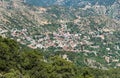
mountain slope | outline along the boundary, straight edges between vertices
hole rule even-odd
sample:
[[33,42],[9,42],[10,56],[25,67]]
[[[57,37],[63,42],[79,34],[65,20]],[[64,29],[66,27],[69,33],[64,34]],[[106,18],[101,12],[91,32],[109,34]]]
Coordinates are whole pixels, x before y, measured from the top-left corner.
[[35,0],[37,1],[31,0],[26,0],[26,3],[31,5],[42,6],[50,6],[57,5],[71,7],[77,7],[78,8],[79,7],[87,9],[88,8],[89,9],[90,8],[94,10],[99,14],[104,15],[106,15],[112,18],[119,20],[120,18],[120,1],[118,0],[91,0],[93,1],[89,0]]
[[[120,22],[117,20],[107,16],[103,14],[100,14],[101,12],[101,8],[99,9],[92,9],[96,7],[93,6],[92,8],[78,8],[70,7],[58,6],[40,7],[30,6],[23,3],[18,0],[13,0],[15,1],[6,1],[1,4],[4,4],[4,6],[0,6],[0,34],[4,37],[9,37],[14,39],[20,43],[25,45],[31,48],[36,49],[52,50],[51,55],[52,54],[54,54],[52,52],[62,52],[67,51],[75,53],[75,57],[74,55],[73,58],[68,57],[75,63],[80,66],[84,66],[84,65],[95,68],[99,68],[106,69],[110,67],[119,67],[120,63],[120,52],[119,54],[120,48],[120,36],[119,38],[120,30]],[[99,12],[99,11],[95,11],[100,9],[100,13],[96,13]],[[81,59],[83,60],[78,60]]]
[[[89,0],[73,0],[75,1],[71,0],[49,0],[51,1],[47,0],[35,0],[37,1],[31,0],[26,0],[27,3],[34,5],[42,6],[45,5],[43,6],[57,5],[57,4],[60,5],[71,6],[78,6],[82,3],[83,4],[89,3],[93,4],[93,5],[97,3],[97,4],[102,5],[108,6],[111,5],[116,1],[118,0],[110,0],[112,1],[107,0],[101,1],[103,0],[91,0],[93,1]],[[77,4],[78,5],[76,5],[76,4]]]

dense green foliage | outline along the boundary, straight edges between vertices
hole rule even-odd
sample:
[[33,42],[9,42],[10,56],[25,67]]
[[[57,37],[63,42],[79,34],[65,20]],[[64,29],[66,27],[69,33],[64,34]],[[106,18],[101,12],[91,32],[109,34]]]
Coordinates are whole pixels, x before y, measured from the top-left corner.
[[33,50],[26,48],[24,48],[20,47],[18,43],[17,43],[13,40],[5,38],[0,37],[0,78],[119,78],[120,76],[120,72],[119,74],[120,69],[102,70],[98,69],[94,69],[86,67],[80,68],[82,67],[75,67],[77,66],[72,63],[73,62],[67,61],[63,59],[58,56],[56,56],[45,58],[42,54],[42,50],[40,51]]
[[22,48],[18,47],[18,45],[14,40],[3,38],[5,39],[1,38],[0,39],[0,54],[1,52],[0,59],[0,76],[3,78],[20,78],[18,77],[23,78],[71,78],[75,77],[76,72],[76,68],[75,68],[74,64],[73,64],[70,62],[64,60],[59,57],[56,56],[52,57],[48,58],[50,59],[44,59],[40,52],[39,52],[32,50],[31,51],[29,50],[27,51],[26,49],[22,50],[20,49]]

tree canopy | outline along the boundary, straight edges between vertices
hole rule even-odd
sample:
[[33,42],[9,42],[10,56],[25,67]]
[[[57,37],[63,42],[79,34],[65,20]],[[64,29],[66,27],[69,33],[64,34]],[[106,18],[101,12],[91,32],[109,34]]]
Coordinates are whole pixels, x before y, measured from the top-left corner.
[[0,78],[120,78],[120,72],[119,74],[120,69],[119,68],[117,69],[103,70],[90,68],[88,67],[79,67],[74,64],[73,63],[72,61],[68,61],[64,59],[63,60],[60,56],[56,56],[45,58],[44,57],[43,53],[42,55],[42,50],[39,51],[30,49],[26,47],[22,48],[16,41],[6,38],[4,38],[0,37]]

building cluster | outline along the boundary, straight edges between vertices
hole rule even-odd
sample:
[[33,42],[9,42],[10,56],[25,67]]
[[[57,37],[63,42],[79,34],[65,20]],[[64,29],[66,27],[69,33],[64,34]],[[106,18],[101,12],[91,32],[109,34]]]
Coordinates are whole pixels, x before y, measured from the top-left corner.
[[[79,33],[73,34],[75,33],[71,33],[68,31],[66,31],[67,29],[66,25],[62,25],[61,28],[59,28],[57,32],[48,32],[50,33],[46,32],[39,35],[34,35],[34,37],[30,35],[29,36],[29,31],[26,29],[22,29],[20,30],[16,29],[12,29],[11,32],[11,36],[17,39],[17,41],[23,44],[29,45],[27,46],[34,49],[39,48],[47,48],[52,47],[61,48],[66,51],[71,51],[76,52],[83,51],[84,49],[84,45],[87,45],[92,44],[92,43],[86,40],[81,40],[81,34]],[[84,37],[86,37],[85,35]]]

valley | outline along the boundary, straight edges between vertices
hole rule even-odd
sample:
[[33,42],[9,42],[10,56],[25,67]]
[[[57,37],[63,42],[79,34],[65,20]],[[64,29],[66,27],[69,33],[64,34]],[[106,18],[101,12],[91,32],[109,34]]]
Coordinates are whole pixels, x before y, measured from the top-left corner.
[[[7,0],[3,2],[1,0],[0,5],[1,3],[0,10],[0,35],[4,37],[8,37],[15,40],[23,45],[25,45],[33,49],[42,49],[46,51],[47,50],[52,50],[51,54],[56,52],[60,52],[63,54],[61,55],[67,54],[69,59],[76,63],[76,61],[79,66],[88,66],[93,68],[106,69],[110,68],[111,67],[116,68],[120,67],[120,29],[119,14],[120,4],[119,6],[119,1],[117,1],[112,4],[110,3],[109,5],[102,3],[100,6],[98,1],[98,4],[91,3],[90,5],[87,4],[84,8],[82,7],[68,7],[62,6],[61,2],[57,1],[57,5],[49,6],[36,6],[28,5],[25,1],[15,0],[13,1]],[[70,59],[70,54],[68,53],[74,53],[72,54],[76,56],[73,56],[73,59]],[[58,2],[59,2],[60,5],[58,5]],[[85,5],[86,1],[85,3],[82,3]],[[52,0],[51,2],[48,3],[52,3]],[[111,7],[108,6],[111,5]],[[75,3],[77,2],[72,2]],[[83,59],[81,60],[78,59]]]

